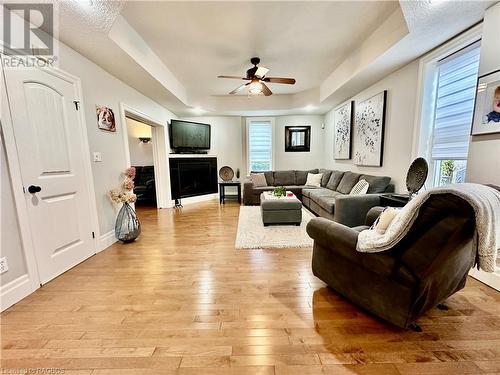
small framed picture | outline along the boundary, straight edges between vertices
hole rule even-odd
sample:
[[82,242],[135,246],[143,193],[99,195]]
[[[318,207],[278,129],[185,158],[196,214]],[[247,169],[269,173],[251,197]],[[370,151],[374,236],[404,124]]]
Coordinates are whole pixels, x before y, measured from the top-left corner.
[[114,114],[111,108],[105,106],[97,105],[96,106],[97,124],[99,129],[110,132],[116,132],[116,127]]
[[473,125],[471,134],[474,135],[496,133],[500,132],[500,70],[490,74],[479,78],[478,82],[475,105]]

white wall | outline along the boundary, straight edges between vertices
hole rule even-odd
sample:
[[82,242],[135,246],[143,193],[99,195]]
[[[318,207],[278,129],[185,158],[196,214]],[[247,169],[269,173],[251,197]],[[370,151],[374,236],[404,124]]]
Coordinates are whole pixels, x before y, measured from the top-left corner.
[[[325,136],[325,167],[341,170],[348,170],[359,173],[391,176],[397,192],[406,192],[405,181],[408,168],[411,162],[411,155],[417,87],[418,73],[418,61],[414,61],[351,98],[357,102],[368,98],[384,90],[388,90],[383,160],[382,167],[366,167],[354,165],[353,160],[333,160],[333,126],[334,110],[329,111],[325,116],[326,131]],[[356,152],[354,142],[352,155]]]
[[[80,78],[83,92],[83,107],[85,111],[86,123],[90,149],[89,159],[94,151],[101,152],[104,161],[92,164],[100,235],[104,236],[114,229],[116,210],[108,196],[108,191],[118,185],[122,178],[121,173],[126,167],[125,149],[123,135],[123,127],[127,125],[122,122],[120,111],[120,102],[125,104],[163,124],[167,124],[168,119],[175,118],[175,115],[157,103],[128,86],[67,46],[61,43],[59,49],[59,55],[60,68]],[[95,109],[96,104],[108,106],[112,109],[115,115],[117,130],[114,134],[97,129]]]
[[150,166],[154,165],[153,150],[153,142],[144,143],[139,140],[139,137],[152,137],[152,131],[151,126],[129,118],[126,118],[128,139],[130,158],[130,164],[133,166]]
[[9,172],[6,160],[6,156],[3,137],[2,134],[0,145],[0,158],[1,179],[0,202],[1,218],[0,225],[1,229],[0,236],[0,256],[7,258],[9,270],[0,276],[0,286],[3,286],[12,281],[27,273],[27,267],[21,240],[19,227],[14,199]]
[[[323,167],[326,163],[324,150],[325,150],[324,136],[326,131],[321,128],[324,121],[324,116],[318,115],[292,115],[288,116],[277,116],[275,119],[275,132],[274,145],[275,161],[274,170],[280,170],[295,169],[304,170]],[[311,126],[311,145],[310,152],[285,152],[285,126]]]
[[[472,136],[469,147],[469,151],[466,181],[470,182],[485,183],[491,183],[500,186],[500,133],[495,134]],[[481,45],[481,52],[479,76],[487,74],[500,69],[500,2],[486,10],[483,27],[483,33]]]
[[[245,176],[246,169],[243,156],[242,137],[242,121],[240,116],[201,116],[199,117],[183,118],[183,120],[211,124],[211,147],[209,154],[217,156],[218,169],[224,166],[228,166],[233,169],[236,177],[237,169],[240,169],[241,178]],[[225,190],[229,194],[234,194],[236,188],[228,188]]]

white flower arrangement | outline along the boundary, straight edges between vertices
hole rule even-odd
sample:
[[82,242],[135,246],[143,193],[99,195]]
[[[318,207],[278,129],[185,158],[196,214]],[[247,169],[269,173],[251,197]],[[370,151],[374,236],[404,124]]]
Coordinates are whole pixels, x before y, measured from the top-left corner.
[[135,178],[136,172],[135,167],[131,167],[126,169],[123,173],[126,177],[122,183],[120,187],[111,190],[109,193],[110,198],[113,202],[118,204],[123,203],[132,203],[137,200],[137,196],[133,193],[134,183],[133,179]]

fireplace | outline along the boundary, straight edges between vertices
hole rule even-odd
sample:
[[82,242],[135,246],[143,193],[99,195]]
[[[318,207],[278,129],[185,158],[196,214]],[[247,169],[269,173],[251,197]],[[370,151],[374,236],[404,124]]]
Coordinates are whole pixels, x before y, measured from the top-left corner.
[[184,198],[208,194],[217,193],[217,159],[214,157],[175,157],[169,159],[170,179],[172,199],[177,200]]

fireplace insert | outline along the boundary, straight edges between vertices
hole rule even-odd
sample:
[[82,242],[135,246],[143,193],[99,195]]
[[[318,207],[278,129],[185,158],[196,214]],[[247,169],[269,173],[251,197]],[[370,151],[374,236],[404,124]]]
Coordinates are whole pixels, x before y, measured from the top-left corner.
[[182,157],[178,158],[169,158],[170,179],[172,199],[176,200],[183,198],[208,194],[217,193],[218,189],[217,182],[217,159],[214,157]]

